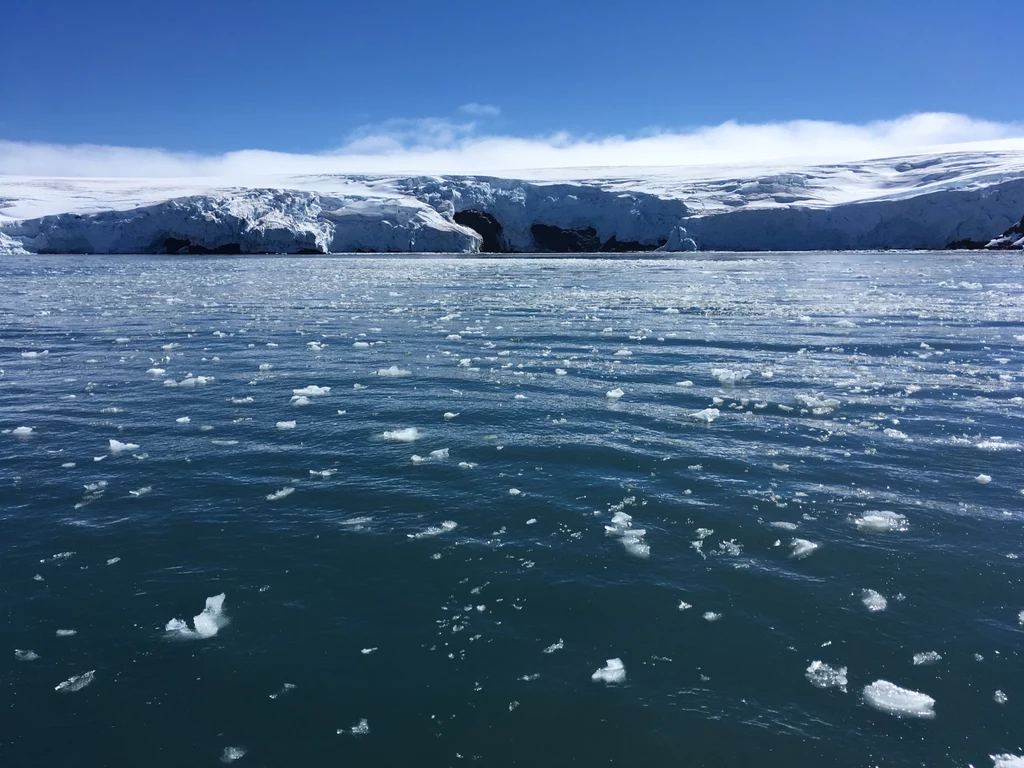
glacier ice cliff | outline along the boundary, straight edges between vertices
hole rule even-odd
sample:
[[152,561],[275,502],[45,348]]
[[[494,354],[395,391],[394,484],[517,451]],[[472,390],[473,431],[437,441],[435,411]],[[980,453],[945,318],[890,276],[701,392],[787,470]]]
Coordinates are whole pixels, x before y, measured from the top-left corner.
[[971,247],[1024,248],[1024,151],[950,153],[817,166],[562,169],[524,173],[520,179],[491,176],[417,176],[317,175],[262,177],[251,179],[72,179],[0,177],[0,253],[148,253],[227,254],[389,252],[511,253],[724,250],[802,250]]

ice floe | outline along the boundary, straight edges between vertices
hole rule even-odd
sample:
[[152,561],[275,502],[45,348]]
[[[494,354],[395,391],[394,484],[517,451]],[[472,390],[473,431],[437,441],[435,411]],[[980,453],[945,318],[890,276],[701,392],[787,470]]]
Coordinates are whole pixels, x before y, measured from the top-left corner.
[[872,589],[864,589],[861,594],[862,602],[869,612],[880,612],[886,610],[888,603],[887,599],[880,593]]
[[224,749],[219,760],[223,763],[227,764],[239,760],[247,754],[247,749],[244,747],[229,746]]
[[57,685],[54,690],[63,693],[77,692],[94,682],[96,670],[91,670],[71,677]]
[[796,559],[803,559],[808,557],[816,551],[820,546],[819,544],[805,539],[796,538],[792,540],[790,544],[791,552],[790,557]]
[[320,397],[327,396],[331,390],[330,386],[309,385],[303,388],[291,390],[293,395],[301,397]]
[[390,441],[408,443],[414,442],[420,438],[422,434],[416,427],[409,427],[395,430],[385,431],[382,435],[383,439]]
[[426,457],[414,455],[410,458],[414,464],[421,464],[445,460],[449,458],[449,449],[446,448],[433,451]]
[[31,427],[24,426],[20,426],[14,429],[10,432],[15,436],[21,438],[25,438],[31,436],[35,430]]
[[296,428],[296,421],[292,420],[293,421],[280,421],[276,422],[276,428],[280,430],[288,430]]
[[870,532],[888,532],[892,531],[905,532],[908,528],[907,519],[904,515],[889,511],[869,511],[853,521],[859,530]]
[[412,375],[412,371],[400,368],[396,365],[393,365],[388,368],[382,369],[378,369],[375,374],[379,377],[389,377],[394,378],[407,377]]
[[847,675],[847,667],[833,667],[820,661],[813,661],[804,674],[809,682],[816,687],[823,689],[837,688],[846,693],[848,682]]
[[29,650],[15,649],[14,654],[17,661],[28,662],[37,660],[41,657],[36,652]]
[[624,391],[620,388],[616,388],[606,392],[606,396],[608,400],[616,401],[620,399],[625,395]]
[[592,675],[591,679],[596,682],[603,682],[607,684],[616,684],[624,682],[626,678],[626,669],[621,659],[616,658],[606,660],[606,666],[595,671]]
[[564,647],[564,642],[561,638],[560,640],[550,645],[545,648],[542,652],[546,654],[551,654],[563,649]]
[[879,680],[866,686],[863,691],[864,700],[870,706],[877,710],[903,718],[922,718],[929,719],[935,717],[934,706],[936,701],[931,697],[923,693],[899,687],[893,683],[885,680]]
[[986,485],[992,482],[992,476],[985,474],[980,474],[975,477],[975,481],[980,484]]
[[269,494],[265,497],[269,501],[275,501],[286,497],[295,492],[295,487],[289,486]]
[[650,557],[650,548],[644,539],[647,530],[633,527],[632,516],[620,510],[614,513],[610,525],[605,526],[606,535],[618,538],[628,553],[636,557],[644,559]]
[[116,456],[126,452],[136,451],[141,447],[137,444],[121,442],[115,439],[109,439],[109,447],[110,453]]
[[225,599],[225,593],[206,598],[205,610],[193,617],[194,629],[189,627],[187,622],[176,618],[169,621],[164,628],[168,637],[179,639],[206,639],[214,636],[229,623],[229,619],[224,615],[223,606]]
[[457,522],[449,520],[442,522],[440,526],[431,526],[424,530],[413,534],[407,534],[407,538],[412,539],[422,539],[437,536],[451,531],[458,527]]
[[913,659],[914,666],[931,665],[937,663],[943,658],[939,653],[933,651],[925,652],[914,654]]
[[720,416],[720,410],[716,408],[708,408],[688,414],[690,418],[697,421],[710,424]]
[[71,637],[77,635],[77,630],[71,629],[57,629],[55,633],[57,637]]

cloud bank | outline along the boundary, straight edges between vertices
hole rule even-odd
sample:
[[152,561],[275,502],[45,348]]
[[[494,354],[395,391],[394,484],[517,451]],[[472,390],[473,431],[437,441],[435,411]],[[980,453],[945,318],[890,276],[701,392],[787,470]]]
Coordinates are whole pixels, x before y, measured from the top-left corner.
[[638,136],[577,136],[562,132],[528,138],[490,133],[480,123],[501,113],[492,105],[468,104],[459,109],[460,119],[434,118],[398,120],[367,126],[354,133],[340,148],[316,154],[294,154],[248,149],[217,155],[205,155],[139,148],[95,145],[55,145],[0,140],[0,174],[69,177],[242,177],[272,174],[372,173],[508,173],[548,169],[629,166],[674,166],[751,165],[781,161],[794,164],[853,161],[951,149],[1024,149],[1024,124],[990,122],[950,113],[927,113],[862,124],[802,120],[767,124],[744,124],[732,122],[685,131],[649,130]]

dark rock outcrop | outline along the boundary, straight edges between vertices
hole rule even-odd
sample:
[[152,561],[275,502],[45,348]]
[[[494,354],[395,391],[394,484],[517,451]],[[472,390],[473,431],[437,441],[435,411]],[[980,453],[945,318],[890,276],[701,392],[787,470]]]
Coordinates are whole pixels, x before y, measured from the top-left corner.
[[533,224],[530,229],[537,250],[558,253],[576,253],[597,252],[601,250],[602,244],[597,235],[596,229],[592,227],[586,227],[575,229],[564,229],[556,226],[544,224]]

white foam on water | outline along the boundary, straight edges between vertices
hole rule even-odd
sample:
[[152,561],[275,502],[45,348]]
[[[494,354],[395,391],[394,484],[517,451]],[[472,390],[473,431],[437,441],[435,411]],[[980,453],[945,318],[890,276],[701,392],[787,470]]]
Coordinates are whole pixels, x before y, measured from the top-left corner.
[[320,397],[327,396],[331,390],[330,386],[309,385],[303,388],[292,390],[293,395],[303,397]]
[[230,401],[233,404],[250,404],[254,402],[254,398],[250,396],[248,396],[241,398],[231,398]]
[[560,640],[550,645],[545,648],[542,652],[546,654],[551,654],[563,649],[564,647],[564,642],[561,638]]
[[288,430],[296,428],[296,421],[280,421],[275,424],[277,429],[282,430]]
[[247,751],[246,747],[239,747],[229,746],[224,749],[220,758],[221,762],[226,764],[231,763],[240,759],[246,755]]
[[708,408],[688,414],[690,418],[696,421],[710,424],[721,415],[718,408]]
[[190,417],[184,416],[185,417],[180,417],[176,419],[176,423],[185,425],[190,423],[191,421]]
[[925,652],[914,654],[913,659],[914,666],[931,665],[939,662],[943,658],[940,654],[934,651],[928,651],[930,652]]
[[816,551],[820,546],[819,544],[805,539],[801,539],[797,538],[792,540],[790,544],[791,552],[790,557],[796,559],[803,559],[808,557]]
[[411,370],[402,369],[396,365],[393,365],[385,369],[378,369],[375,374],[379,377],[389,377],[393,378],[406,377],[413,375]]
[[91,670],[71,677],[57,685],[54,690],[63,693],[77,692],[91,684],[95,678],[95,670]]
[[77,630],[71,629],[57,629],[55,633],[57,637],[69,637],[77,635]]
[[624,391],[620,388],[616,388],[611,390],[606,393],[606,397],[610,400],[616,401],[620,399],[625,395]]
[[991,483],[992,479],[991,475],[984,474],[980,474],[975,477],[975,481],[980,484],[985,485]]
[[225,593],[206,598],[205,610],[193,617],[194,629],[190,628],[187,622],[177,618],[169,621],[165,627],[166,636],[173,639],[180,639],[189,640],[210,638],[216,635],[218,631],[229,623],[229,619],[224,615],[223,608]]
[[266,498],[269,501],[275,501],[286,497],[294,493],[295,489],[294,487],[289,486],[267,495]]
[[445,521],[439,526],[431,526],[424,530],[413,534],[407,534],[407,538],[414,539],[422,539],[437,536],[452,531],[459,525],[454,521]]
[[592,675],[592,680],[596,682],[603,682],[607,684],[618,684],[624,682],[626,678],[626,671],[623,662],[618,658],[615,658],[606,660],[606,666],[595,671]]
[[880,612],[886,610],[888,603],[887,599],[880,593],[872,589],[866,589],[862,591],[862,602],[869,612]]
[[907,519],[904,515],[889,511],[869,511],[853,521],[859,530],[870,532],[889,532],[893,531],[904,532],[908,530]]
[[804,674],[809,682],[816,687],[823,689],[838,688],[846,694],[848,685],[847,672],[847,667],[832,667],[820,661],[813,661]]
[[422,434],[416,427],[409,427],[390,431],[385,431],[382,435],[383,439],[395,442],[409,443],[414,442],[420,438]]
[[926,694],[903,688],[885,680],[879,680],[864,687],[863,694],[865,702],[870,706],[879,711],[903,718],[919,718],[930,719],[935,717],[934,706],[936,701]]
[[808,395],[802,394],[795,397],[797,403],[810,410],[812,414],[821,416],[830,414],[840,407],[841,403],[838,399],[825,397],[820,394],[814,394]]
[[363,717],[356,725],[351,728],[351,734],[356,736],[368,734],[370,730],[367,719]]
[[41,657],[35,652],[30,650],[15,649],[14,654],[17,661],[28,662],[37,660]]
[[295,689],[297,685],[289,683],[284,683],[281,689],[276,692],[268,695],[270,699],[276,699]]
[[25,426],[20,426],[13,429],[11,433],[15,436],[21,438],[25,438],[31,436],[35,430],[33,428]]

